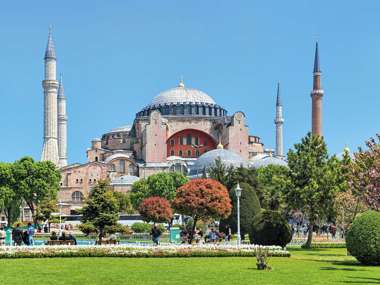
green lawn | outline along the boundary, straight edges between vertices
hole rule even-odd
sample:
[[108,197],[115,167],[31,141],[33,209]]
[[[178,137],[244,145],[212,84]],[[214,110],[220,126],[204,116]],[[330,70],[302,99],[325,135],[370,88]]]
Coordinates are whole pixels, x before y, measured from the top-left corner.
[[93,284],[190,284],[325,284],[380,284],[380,267],[359,266],[353,257],[346,256],[346,249],[317,249],[310,251],[292,249],[292,258],[273,258],[269,260],[273,271],[256,271],[255,258],[118,258],[62,258],[40,259],[20,259],[0,260],[0,284],[25,284],[29,285],[38,284],[74,284],[78,285]]

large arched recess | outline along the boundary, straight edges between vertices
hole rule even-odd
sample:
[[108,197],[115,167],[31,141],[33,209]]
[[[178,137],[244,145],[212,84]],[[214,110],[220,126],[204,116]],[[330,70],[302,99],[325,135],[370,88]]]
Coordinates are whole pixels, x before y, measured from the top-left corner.
[[194,158],[198,157],[204,153],[208,151],[216,148],[216,141],[208,134],[204,132],[198,130],[192,129],[186,129],[173,134],[167,141],[167,156],[176,156],[186,158]]

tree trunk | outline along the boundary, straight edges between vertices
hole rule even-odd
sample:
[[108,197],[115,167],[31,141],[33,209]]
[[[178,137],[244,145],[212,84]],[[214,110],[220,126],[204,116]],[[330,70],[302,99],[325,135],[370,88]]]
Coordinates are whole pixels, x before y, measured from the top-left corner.
[[313,235],[314,222],[310,222],[309,227],[308,235],[307,240],[304,246],[306,248],[311,248],[312,239]]
[[195,216],[193,219],[193,224],[189,239],[189,244],[193,244],[192,243],[194,237],[194,233],[196,226],[196,225],[198,218]]

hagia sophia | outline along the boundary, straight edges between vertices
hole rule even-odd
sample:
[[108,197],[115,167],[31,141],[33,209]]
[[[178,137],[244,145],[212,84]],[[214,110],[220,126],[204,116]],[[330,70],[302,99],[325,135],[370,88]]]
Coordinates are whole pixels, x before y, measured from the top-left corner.
[[[159,93],[145,107],[138,111],[132,124],[113,129],[90,142],[90,148],[86,149],[87,162],[67,165],[67,130],[66,99],[62,79],[58,82],[56,78],[56,54],[51,31],[49,33],[47,47],[45,53],[45,80],[43,80],[44,96],[44,139],[42,159],[51,161],[59,167],[62,175],[58,199],[64,203],[63,212],[67,215],[75,215],[77,210],[83,206],[83,201],[91,189],[99,180],[108,178],[115,191],[128,192],[135,181],[158,172],[179,171],[191,177],[201,176],[219,158],[227,165],[251,167],[256,168],[270,164],[287,165],[283,151],[283,115],[279,83],[277,87],[275,126],[276,145],[274,150],[265,147],[259,136],[251,133],[247,125],[247,115],[241,111],[230,112],[216,102],[215,98],[200,90],[190,87],[181,79],[175,87]],[[312,93],[312,131],[321,135],[321,112],[323,91],[320,84],[319,56],[317,43],[314,62],[314,87]]]

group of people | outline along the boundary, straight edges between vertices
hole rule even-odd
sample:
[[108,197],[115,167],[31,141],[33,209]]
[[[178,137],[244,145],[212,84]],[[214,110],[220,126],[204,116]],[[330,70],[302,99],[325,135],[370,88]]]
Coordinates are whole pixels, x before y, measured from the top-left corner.
[[[218,243],[224,241],[230,241],[231,239],[231,232],[229,229],[226,233],[217,231],[215,228],[211,228],[205,235],[202,230],[196,228],[193,234],[193,241],[198,244],[209,243]],[[180,238],[182,243],[189,243],[190,239],[190,232],[189,232],[185,229],[183,229],[180,233]]]
[[24,244],[25,245],[34,245],[34,240],[35,230],[34,226],[30,223],[28,223],[26,231],[21,228],[20,224],[17,224],[15,228],[12,231],[12,239],[15,245],[20,246]]
[[77,245],[77,241],[75,237],[71,232],[70,232],[67,236],[65,231],[62,232],[60,236],[59,237],[55,231],[52,231],[50,238],[51,241],[58,241],[56,240],[63,241],[72,241],[74,245]]
[[[337,234],[337,226],[333,223],[329,224],[323,224],[319,226],[315,225],[312,230],[318,236],[326,236],[327,238],[332,237],[330,238],[335,239]],[[292,223],[291,225],[292,235],[297,237],[301,237],[305,238],[308,234],[310,226],[306,223]],[[340,238],[344,238],[343,234]],[[341,234],[344,231],[340,230]]]

